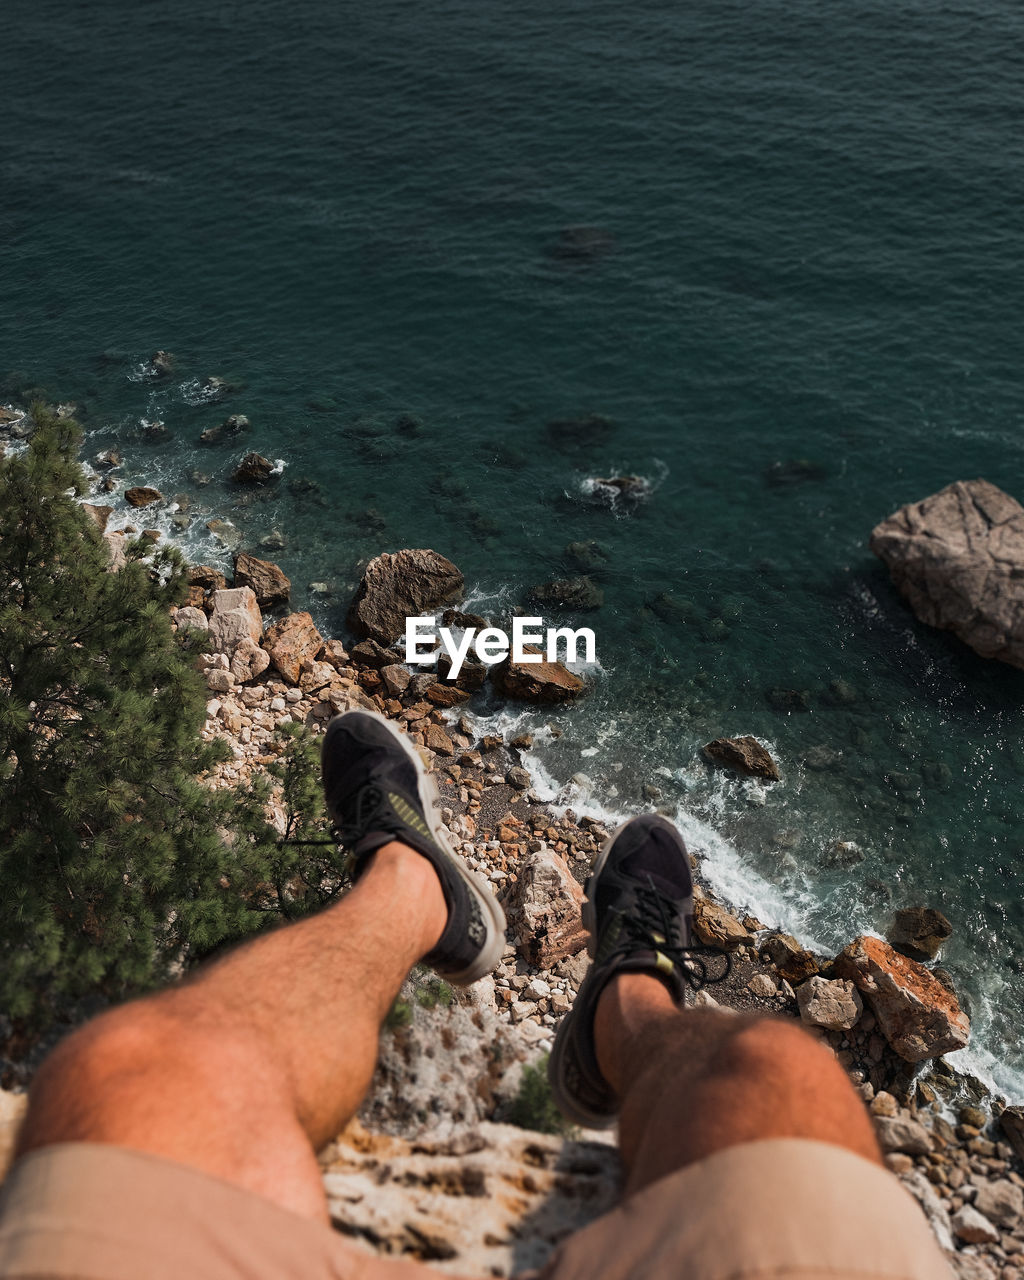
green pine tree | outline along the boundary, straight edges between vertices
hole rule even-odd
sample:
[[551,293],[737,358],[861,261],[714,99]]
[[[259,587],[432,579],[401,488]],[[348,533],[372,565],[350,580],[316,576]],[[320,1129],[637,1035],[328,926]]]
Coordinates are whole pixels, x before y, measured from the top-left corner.
[[[194,662],[198,636],[173,632],[167,610],[184,598],[188,572],[176,550],[129,544],[125,566],[110,573],[103,537],[76,500],[87,484],[77,461],[79,427],[36,404],[34,432],[25,453],[0,460],[0,1010],[41,1024],[86,992],[118,997],[161,982],[195,959],[276,919],[317,906],[338,891],[333,852],[285,844],[263,814],[269,780],[240,795],[210,789],[199,777],[228,752],[225,744],[200,739],[207,694]],[[280,767],[291,838],[320,839],[326,834],[313,744],[301,740]]]

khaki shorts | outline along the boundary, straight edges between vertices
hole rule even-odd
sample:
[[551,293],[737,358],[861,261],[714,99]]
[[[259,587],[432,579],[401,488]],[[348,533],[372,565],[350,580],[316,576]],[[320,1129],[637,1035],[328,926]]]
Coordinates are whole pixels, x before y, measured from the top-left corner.
[[[563,1242],[544,1269],[543,1280],[778,1280],[797,1276],[804,1280],[940,1280],[950,1274],[919,1208],[890,1173],[837,1147],[800,1140],[771,1140],[734,1147],[660,1180]],[[434,1280],[443,1273],[419,1263],[369,1256],[328,1227],[301,1218],[261,1198],[181,1165],[111,1146],[68,1143],[34,1152],[15,1165],[0,1196],[0,1277],[40,1280],[398,1280]]]

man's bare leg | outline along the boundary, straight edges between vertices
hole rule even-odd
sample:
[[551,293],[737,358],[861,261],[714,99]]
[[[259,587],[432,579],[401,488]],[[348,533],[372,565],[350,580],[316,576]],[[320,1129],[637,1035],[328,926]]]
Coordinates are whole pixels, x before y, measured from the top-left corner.
[[393,842],[379,849],[356,887],[343,900],[318,915],[250,941],[179,986],[107,1012],[63,1041],[44,1064],[33,1085],[17,1154],[56,1143],[84,1141],[116,1145],[178,1161],[257,1193],[303,1216],[327,1221],[327,1209],[315,1153],[351,1119],[369,1087],[377,1057],[379,1028],[411,966],[437,944],[449,914],[438,877],[429,862],[404,844]]
[[879,1163],[881,1156],[864,1106],[833,1056],[797,1025],[780,1019],[745,1017],[713,1009],[678,1009],[662,980],[646,973],[624,973],[614,976],[599,997],[594,1026],[596,1053],[602,1074],[621,1100],[620,1146],[627,1171],[627,1195],[695,1161],[740,1143],[772,1138],[803,1138],[836,1144]]

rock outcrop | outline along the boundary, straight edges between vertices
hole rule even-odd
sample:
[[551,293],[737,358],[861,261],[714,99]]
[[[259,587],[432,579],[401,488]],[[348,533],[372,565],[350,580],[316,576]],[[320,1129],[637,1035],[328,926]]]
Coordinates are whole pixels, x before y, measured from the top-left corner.
[[780,779],[779,769],[769,752],[753,737],[748,735],[736,738],[718,738],[704,746],[704,754],[714,763],[744,775],[763,778],[772,782]]
[[951,631],[983,657],[994,658],[1024,669],[1024,509],[1013,497],[981,479],[954,483],[923,501],[906,505],[874,528],[869,547],[888,567],[893,581],[920,620],[932,626]]
[[407,617],[431,615],[442,605],[461,597],[464,589],[464,577],[452,562],[431,549],[404,549],[394,553],[385,553],[370,560],[349,610],[347,623],[356,634],[369,637],[386,646],[403,636]]
[[954,995],[927,969],[897,952],[892,946],[877,938],[862,936],[847,946],[834,961],[833,968],[837,976],[852,980],[867,1000],[888,1043],[905,1061],[918,1062],[966,1047],[970,1035],[970,1023]]
[[511,1275],[542,1266],[560,1239],[610,1209],[616,1201],[620,1170],[618,1155],[609,1139],[569,1141],[505,1124],[481,1123],[452,1137],[410,1140],[369,1131],[355,1120],[321,1157],[329,1209],[335,1226],[359,1244],[383,1256],[440,1262],[445,1274]]

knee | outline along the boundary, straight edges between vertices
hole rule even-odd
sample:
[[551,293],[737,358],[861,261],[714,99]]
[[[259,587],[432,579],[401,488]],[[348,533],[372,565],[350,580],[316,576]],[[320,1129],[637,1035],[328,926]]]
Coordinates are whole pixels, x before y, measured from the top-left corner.
[[147,1075],[168,1052],[176,1031],[165,1015],[142,1002],[104,1013],[66,1037],[45,1059],[29,1089],[29,1107],[19,1141],[19,1152],[58,1141],[86,1141],[96,1137],[109,1103],[124,1090],[126,1082]]
[[215,1102],[225,1112],[238,1091],[238,1081],[247,1079],[257,1055],[245,1037],[227,1025],[215,1025],[185,1015],[170,1001],[158,997],[126,1005],[101,1015],[64,1039],[43,1063],[29,1091],[29,1107],[18,1146],[19,1154],[36,1147],[64,1141],[106,1141],[146,1121],[156,1107],[194,1106],[197,1096]]
[[771,1017],[753,1019],[738,1029],[722,1048],[720,1066],[747,1076],[805,1083],[809,1077],[838,1077],[844,1085],[845,1079],[831,1055],[807,1032],[796,1022]]

